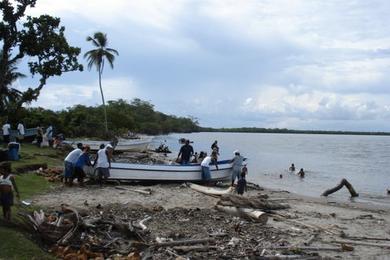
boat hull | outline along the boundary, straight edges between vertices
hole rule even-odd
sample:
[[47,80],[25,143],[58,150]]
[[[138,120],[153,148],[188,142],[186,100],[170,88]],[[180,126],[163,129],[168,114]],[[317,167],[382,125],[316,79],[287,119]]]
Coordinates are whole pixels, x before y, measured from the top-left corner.
[[[179,165],[148,165],[138,164],[116,163],[112,163],[110,170],[110,179],[121,180],[155,181],[186,181],[197,182],[202,181],[201,166],[199,165],[187,165],[183,166]],[[211,180],[214,181],[222,180],[230,178],[232,174],[232,165],[227,162],[225,163],[218,163],[219,169],[218,171],[215,166],[210,166]]]

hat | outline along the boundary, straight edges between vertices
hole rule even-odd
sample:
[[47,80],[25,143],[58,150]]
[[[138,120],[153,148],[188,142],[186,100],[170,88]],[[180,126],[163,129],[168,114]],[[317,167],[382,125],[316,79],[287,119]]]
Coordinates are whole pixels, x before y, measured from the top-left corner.
[[235,150],[234,153],[235,154],[239,154],[240,153],[239,150]]
[[107,144],[106,147],[106,148],[110,148],[113,149],[112,145],[111,144]]

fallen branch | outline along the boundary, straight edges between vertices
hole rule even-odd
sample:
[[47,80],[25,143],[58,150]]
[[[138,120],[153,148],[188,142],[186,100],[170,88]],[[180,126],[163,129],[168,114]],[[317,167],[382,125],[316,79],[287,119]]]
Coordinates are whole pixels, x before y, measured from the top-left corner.
[[317,233],[313,234],[313,235],[309,237],[309,239],[304,242],[305,247],[306,246],[310,246],[311,243],[315,240],[318,235],[318,233]]
[[211,238],[206,238],[204,239],[183,240],[166,242],[162,242],[154,244],[155,247],[168,247],[172,246],[189,245],[197,244],[210,243],[215,243],[215,239]]
[[303,251],[342,251],[342,248],[338,247],[310,247],[308,246],[304,247],[300,247],[292,246],[294,247],[284,246],[272,246],[270,247],[264,247],[264,249],[275,250],[284,250]]
[[121,187],[119,186],[115,186],[115,189],[124,190],[128,191],[142,194],[146,195],[150,195],[153,193],[151,192],[153,191],[149,190],[133,189]]
[[232,215],[241,217],[252,220],[252,221],[257,222],[264,224],[268,221],[268,217],[266,213],[262,211],[253,209],[241,208],[224,206],[216,205],[215,207],[217,210],[225,212]]
[[339,184],[335,187],[331,189],[325,191],[322,195],[323,196],[327,196],[339,190],[344,186],[346,186],[349,191],[351,195],[351,197],[358,197],[359,195],[355,190],[351,184],[345,179],[343,178]]
[[137,223],[135,226],[141,228],[142,232],[143,231],[147,230],[147,227],[144,223],[152,218],[153,217],[149,216],[145,218]]
[[173,249],[179,252],[187,253],[191,251],[204,252],[212,250],[216,250],[218,248],[215,246],[210,246],[206,245],[204,246],[177,246],[173,247]]
[[390,238],[383,238],[373,237],[359,236],[361,237],[357,236],[353,236],[345,235],[345,234],[341,236],[343,238],[355,240],[366,240],[383,241],[390,241]]
[[359,241],[343,240],[335,240],[330,242],[332,242],[332,243],[349,244],[357,245],[368,246],[378,247],[385,248],[390,248],[390,244],[381,244],[366,242]]

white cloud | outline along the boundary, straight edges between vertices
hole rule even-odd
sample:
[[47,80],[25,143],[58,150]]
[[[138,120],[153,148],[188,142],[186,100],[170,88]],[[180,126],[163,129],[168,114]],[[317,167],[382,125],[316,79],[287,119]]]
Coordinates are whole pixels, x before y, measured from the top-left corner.
[[[100,105],[102,101],[98,83],[97,81],[89,84],[50,84],[43,88],[37,101],[32,103],[32,106],[41,106],[50,109],[59,110],[79,104],[90,106],[93,105]],[[140,93],[136,84],[132,79],[126,78],[107,78],[109,79],[104,79],[102,84],[106,102],[110,100],[114,100],[121,99],[130,100],[136,97]]]

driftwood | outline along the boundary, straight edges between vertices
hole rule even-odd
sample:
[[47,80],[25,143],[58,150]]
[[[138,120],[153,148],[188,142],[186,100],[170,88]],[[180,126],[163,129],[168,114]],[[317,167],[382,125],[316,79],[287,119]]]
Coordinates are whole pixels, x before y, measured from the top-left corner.
[[316,255],[315,257],[299,255],[264,255],[263,257],[262,255],[260,259],[269,260],[290,260],[294,259],[307,260],[315,260],[319,258]]
[[299,226],[303,226],[307,228],[309,228],[315,231],[322,231],[329,234],[334,235],[339,235],[339,233],[335,232],[323,227],[313,224],[309,224],[301,222],[296,220],[288,219],[284,216],[276,213],[273,213],[272,216],[273,217],[280,220],[294,224]]
[[275,250],[285,250],[304,251],[338,251],[338,252],[342,251],[342,248],[340,247],[313,247],[307,246],[303,247],[299,247],[293,246],[295,247],[283,246],[273,246],[269,247],[265,247],[264,249]]
[[231,187],[226,188],[228,189],[223,189],[211,187],[208,187],[192,183],[188,183],[187,185],[192,189],[198,192],[211,196],[219,196],[232,193],[234,189]]
[[332,243],[349,244],[356,245],[369,246],[385,248],[390,248],[390,244],[381,244],[366,242],[361,241],[343,240],[335,240],[330,242],[332,242]]
[[341,237],[344,238],[354,240],[366,240],[383,241],[390,241],[390,238],[371,237],[361,236],[351,236],[344,234],[342,234]]
[[317,238],[318,234],[319,233],[316,233],[312,235],[304,242],[305,247],[306,246],[310,246],[311,243]]
[[152,192],[149,188],[148,190],[138,189],[134,189],[126,188],[118,186],[115,186],[115,189],[124,190],[132,192],[139,193],[145,195],[151,195],[152,193]]
[[174,246],[173,249],[179,252],[186,253],[190,252],[191,251],[204,252],[212,250],[216,250],[218,248],[215,246],[203,245],[205,246]]
[[322,193],[322,196],[327,196],[333,193],[338,191],[339,190],[344,186],[346,186],[349,191],[351,195],[351,197],[358,197],[359,195],[355,190],[351,184],[345,179],[342,179],[340,183],[335,187],[331,189],[329,189]]
[[234,207],[217,205],[215,206],[217,210],[225,212],[232,215],[237,216],[254,221],[259,223],[266,224],[268,220],[268,217],[266,213],[256,209],[240,208]]
[[204,239],[198,239],[186,240],[182,240],[166,242],[162,242],[154,244],[155,247],[167,247],[185,245],[190,245],[208,243],[215,243],[215,239],[211,238],[206,238]]
[[289,206],[287,205],[274,202],[271,202],[263,198],[261,195],[259,196],[246,197],[232,194],[228,195],[223,195],[217,203],[217,205],[221,206],[225,206],[242,208],[246,208],[259,209],[263,211],[266,211],[284,209],[289,208]]

